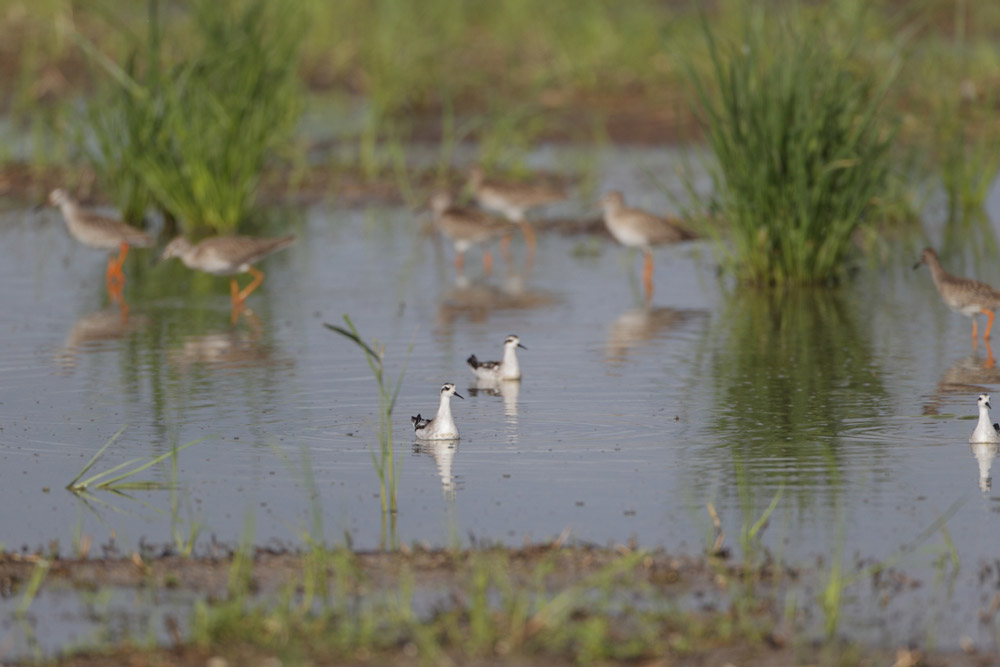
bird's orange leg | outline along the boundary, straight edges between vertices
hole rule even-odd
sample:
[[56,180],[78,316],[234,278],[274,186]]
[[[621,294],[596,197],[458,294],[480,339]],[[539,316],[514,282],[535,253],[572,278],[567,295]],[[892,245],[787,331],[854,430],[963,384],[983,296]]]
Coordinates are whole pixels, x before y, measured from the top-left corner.
[[988,321],[986,329],[983,335],[984,340],[989,339],[990,335],[991,328],[993,324],[995,316],[993,310],[989,310],[985,309],[981,309],[981,313],[988,315]]
[[984,345],[986,349],[988,357],[984,365],[984,369],[991,369],[995,367],[995,361],[991,347],[988,339],[984,339]]
[[112,280],[110,280],[107,286],[108,293],[114,303],[123,309],[128,307],[126,306],[123,294],[123,283]]
[[488,248],[484,248],[483,253],[483,268],[484,276],[490,276],[492,272],[493,262],[492,255]]
[[653,292],[653,258],[651,250],[644,250],[644,268],[643,279],[646,296],[647,305],[651,301]]
[[129,251],[129,244],[123,241],[120,245],[120,252],[115,265],[115,272],[122,280],[124,283],[124,276],[122,268]]
[[532,267],[536,251],[537,245],[536,236],[530,224],[525,221],[521,221],[520,225],[525,238],[526,250],[526,259],[525,261],[526,267]]
[[243,304],[239,298],[239,292],[240,294],[238,283],[235,277],[232,277],[230,283],[231,301],[232,305],[231,314],[231,324],[235,325],[243,308]]
[[264,273],[252,266],[248,267],[248,272],[253,276],[253,280],[237,294],[238,303],[242,304],[251,293],[256,289],[257,289],[264,279]]
[[459,275],[463,274],[464,270],[464,252],[457,251],[454,261],[455,269]]
[[120,246],[120,251],[117,258],[112,256],[109,257],[106,273],[106,280],[107,288],[110,293],[116,290],[120,293],[124,285],[125,279],[122,269],[123,264],[128,253],[129,247],[127,243],[122,242]]
[[113,287],[117,282],[116,271],[115,273],[116,260],[113,256],[109,256],[106,271],[106,282],[109,293],[113,288]]

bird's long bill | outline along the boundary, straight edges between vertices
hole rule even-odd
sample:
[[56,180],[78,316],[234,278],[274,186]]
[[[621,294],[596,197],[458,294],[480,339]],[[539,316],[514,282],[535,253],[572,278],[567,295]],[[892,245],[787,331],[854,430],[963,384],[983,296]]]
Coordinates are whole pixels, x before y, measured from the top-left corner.
[[527,350],[526,346],[523,345],[519,343],[518,342],[517,347]]
[[453,395],[459,398],[464,400],[464,397],[461,395],[457,393],[457,390]]
[[986,402],[985,405],[988,409],[992,409],[990,402]]
[[919,268],[923,263],[923,262],[924,261],[920,260],[913,265],[913,269],[915,270]]

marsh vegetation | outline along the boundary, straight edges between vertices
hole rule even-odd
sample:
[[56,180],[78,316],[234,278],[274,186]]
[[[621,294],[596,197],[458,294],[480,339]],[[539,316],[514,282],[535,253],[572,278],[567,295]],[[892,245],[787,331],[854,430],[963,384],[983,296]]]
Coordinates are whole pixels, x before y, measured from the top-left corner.
[[[95,2],[0,0],[0,75],[4,80],[0,189],[26,208],[56,183],[161,234],[296,233],[300,243],[270,261],[269,278],[242,319],[229,323],[224,281],[134,254],[128,258],[127,308],[108,302],[60,230],[36,219],[0,226],[0,293],[19,314],[0,357],[12,419],[4,424],[12,494],[41,512],[37,525],[10,509],[4,556],[10,617],[24,633],[16,657],[48,658],[67,648],[38,637],[67,580],[89,623],[121,587],[169,602],[169,617],[117,635],[107,621],[77,660],[197,661],[267,655],[289,664],[340,662],[589,664],[652,660],[805,660],[856,665],[867,651],[920,645],[930,663],[961,659],[970,645],[987,661],[998,644],[997,598],[983,597],[998,575],[980,535],[996,528],[989,470],[997,451],[954,452],[969,387],[1000,385],[989,343],[970,354],[926,278],[908,267],[931,238],[952,270],[997,282],[989,196],[1000,166],[995,115],[1000,6],[960,1],[799,3],[550,1],[266,0]],[[448,249],[426,237],[414,209],[441,187],[463,194],[472,163],[514,182],[543,178],[573,184],[573,201],[555,206],[550,226],[577,236],[543,235],[534,274],[511,261],[502,277],[451,275]],[[427,400],[422,388],[459,379],[467,352],[489,349],[514,330],[527,342],[525,381],[513,387],[475,387],[462,407],[462,444],[401,446],[395,405]],[[640,200],[684,214],[708,242],[662,253],[657,304],[641,303],[629,256],[591,233],[601,190],[629,187]],[[97,563],[115,576],[81,579]]]

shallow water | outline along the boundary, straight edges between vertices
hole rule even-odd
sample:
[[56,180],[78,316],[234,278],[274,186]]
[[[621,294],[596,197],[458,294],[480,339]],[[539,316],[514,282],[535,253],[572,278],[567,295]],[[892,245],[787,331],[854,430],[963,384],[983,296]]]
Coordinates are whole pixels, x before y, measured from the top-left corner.
[[[56,212],[8,208],[0,217],[0,461],[5,472],[0,515],[4,548],[37,548],[57,539],[66,553],[78,534],[133,550],[141,541],[165,545],[195,522],[202,537],[234,544],[251,529],[256,543],[298,546],[319,507],[325,540],[371,550],[387,539],[442,545],[485,539],[512,543],[550,539],[569,529],[572,540],[602,543],[637,539],[640,544],[700,554],[715,538],[706,502],[719,510],[728,546],[781,494],[761,542],[791,564],[891,558],[904,552],[897,566],[928,581],[944,576],[948,585],[916,588],[898,603],[899,620],[870,624],[886,610],[871,608],[849,629],[861,639],[923,637],[933,627],[939,646],[956,646],[961,633],[992,646],[995,620],[980,625],[976,613],[991,600],[976,578],[981,563],[995,559],[1000,531],[997,496],[981,468],[994,453],[969,446],[979,391],[1000,392],[1000,369],[986,368],[987,350],[972,348],[969,323],[940,304],[927,271],[910,269],[926,239],[893,240],[842,289],[779,294],[737,289],[718,279],[709,245],[697,243],[657,250],[653,308],[640,306],[639,258],[608,242],[542,234],[533,271],[499,269],[484,280],[477,250],[467,257],[467,282],[455,281],[451,247],[421,232],[425,220],[400,207],[346,210],[328,202],[291,214],[300,242],[260,263],[268,278],[249,301],[254,314],[230,326],[227,281],[190,273],[176,262],[154,266],[149,252],[134,251],[126,265],[128,317],[106,298],[103,254],[75,245]],[[372,463],[378,393],[359,348],[321,326],[348,312],[364,337],[384,343],[389,374],[408,364],[394,417],[400,508],[394,527],[382,525],[378,479]],[[161,490],[77,497],[63,489],[102,444],[124,425],[125,430],[94,471],[168,451],[172,445],[207,438],[178,455],[177,493]],[[669,205],[650,174],[673,173],[673,153],[627,149],[597,156],[602,189],[619,186],[638,205],[665,210]],[[465,357],[496,358],[507,333],[521,336],[524,379],[499,395],[475,390]],[[452,404],[463,437],[457,446],[414,443],[409,416],[434,413],[440,384],[454,380],[465,398]],[[956,272],[1000,284],[1000,271],[985,243],[961,243],[962,237],[992,239],[996,230],[989,225],[961,233],[941,259]],[[552,209],[552,215],[597,215],[578,201]],[[142,476],[170,483],[173,471],[165,462]],[[950,539],[961,566],[939,565]],[[931,242],[954,238],[931,222]],[[523,263],[524,247],[515,241],[515,265]]]

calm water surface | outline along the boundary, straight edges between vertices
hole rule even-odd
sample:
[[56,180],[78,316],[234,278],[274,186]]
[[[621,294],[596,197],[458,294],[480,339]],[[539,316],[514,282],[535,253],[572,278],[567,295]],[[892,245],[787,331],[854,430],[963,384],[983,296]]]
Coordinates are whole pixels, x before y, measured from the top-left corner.
[[[553,538],[568,528],[579,542],[637,541],[699,554],[714,537],[706,502],[718,508],[729,545],[781,494],[761,542],[793,564],[902,557],[897,566],[927,580],[893,609],[865,608],[851,631],[862,638],[922,636],[935,627],[939,645],[955,646],[961,633],[989,644],[994,628],[976,619],[993,594],[978,583],[979,565],[997,558],[1000,515],[988,468],[996,451],[970,448],[978,392],[1000,393],[1000,369],[989,367],[987,348],[970,344],[970,324],[940,304],[926,269],[910,270],[924,243],[952,239],[941,259],[956,272],[1000,284],[991,222],[961,234],[929,224],[929,236],[888,241],[843,289],[782,293],[735,289],[719,279],[709,246],[698,243],[657,250],[654,305],[640,306],[640,259],[609,242],[542,234],[533,271],[499,269],[484,280],[477,250],[467,257],[467,280],[455,280],[451,246],[421,232],[426,220],[398,206],[345,210],[332,201],[292,214],[300,243],[262,262],[267,279],[249,301],[255,315],[230,326],[227,280],[192,274],[177,262],[154,266],[152,253],[135,250],[126,266],[128,317],[107,300],[103,279],[105,257],[72,241],[57,213],[8,206],[0,218],[0,457],[5,474],[0,494],[0,540],[7,549],[71,543],[80,534],[134,548],[140,542],[171,543],[172,527],[202,526],[202,539],[237,543],[252,517],[255,542],[300,546],[302,527],[311,526],[313,478],[326,541],[376,549],[383,539],[378,480],[371,461],[378,394],[359,349],[321,326],[349,313],[364,336],[386,344],[388,371],[397,373],[413,345],[394,420],[399,476],[398,540],[439,545],[468,543],[469,536],[513,544]],[[62,489],[103,443],[126,426],[97,469],[169,451],[171,445],[207,438],[179,455],[179,492],[96,493],[89,503]],[[619,187],[635,204],[667,211],[669,204],[648,174],[672,172],[669,153],[622,151],[600,157],[601,189]],[[524,380],[499,394],[475,390],[465,357],[497,358],[507,333],[521,336]],[[457,446],[414,443],[409,416],[434,414],[440,384],[455,381],[465,398],[452,404],[463,437]],[[595,216],[596,211],[577,201],[549,213]],[[164,463],[143,478],[170,481],[172,470]],[[952,543],[960,566],[939,564]],[[515,241],[515,264],[521,265],[525,249]]]

